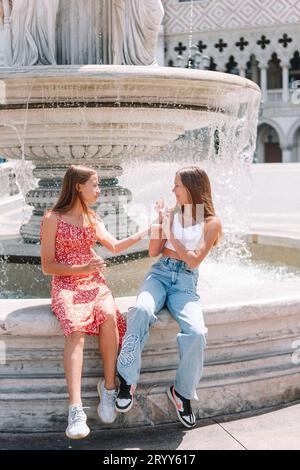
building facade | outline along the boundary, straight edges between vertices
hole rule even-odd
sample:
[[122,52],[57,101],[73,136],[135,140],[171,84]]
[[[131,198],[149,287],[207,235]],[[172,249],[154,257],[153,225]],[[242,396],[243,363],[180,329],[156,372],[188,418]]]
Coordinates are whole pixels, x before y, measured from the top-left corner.
[[186,67],[191,54],[190,45],[196,45],[200,53],[209,57],[209,69],[224,72],[238,74],[254,81],[261,87],[263,100],[258,129],[257,149],[255,159],[259,162],[300,162],[300,0],[163,0],[165,11],[164,26],[165,48],[165,65],[175,66],[179,63]]

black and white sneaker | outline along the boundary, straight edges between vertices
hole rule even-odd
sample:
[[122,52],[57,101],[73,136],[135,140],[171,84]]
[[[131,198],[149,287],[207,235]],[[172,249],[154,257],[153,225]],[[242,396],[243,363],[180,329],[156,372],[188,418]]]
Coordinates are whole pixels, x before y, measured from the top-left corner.
[[115,407],[118,412],[125,413],[129,411],[132,408],[133,404],[133,394],[135,389],[135,385],[128,385],[124,379],[118,373],[119,381],[120,379],[120,384],[116,401],[115,406]]
[[178,418],[185,427],[190,428],[194,427],[196,423],[195,415],[193,413],[190,400],[185,398],[177,392],[175,391],[174,384],[168,389],[167,393],[170,400],[173,404],[176,410]]

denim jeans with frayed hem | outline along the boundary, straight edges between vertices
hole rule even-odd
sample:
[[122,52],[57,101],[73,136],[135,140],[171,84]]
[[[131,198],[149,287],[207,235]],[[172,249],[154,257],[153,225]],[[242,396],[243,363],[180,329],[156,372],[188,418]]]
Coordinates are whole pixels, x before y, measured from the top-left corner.
[[159,261],[154,264],[145,278],[136,300],[135,307],[129,311],[127,321],[127,329],[118,359],[117,366],[118,373],[125,379],[128,385],[137,384],[141,368],[141,354],[144,346],[149,336],[150,327],[157,321],[157,315],[165,305],[178,324],[180,329],[177,338],[180,355],[180,360],[175,379],[175,389],[179,394],[188,399],[198,399],[196,389],[202,375],[204,350],[206,343],[205,336],[207,332],[204,322],[199,296],[196,291],[199,272],[198,269],[190,269],[185,262],[162,256]]

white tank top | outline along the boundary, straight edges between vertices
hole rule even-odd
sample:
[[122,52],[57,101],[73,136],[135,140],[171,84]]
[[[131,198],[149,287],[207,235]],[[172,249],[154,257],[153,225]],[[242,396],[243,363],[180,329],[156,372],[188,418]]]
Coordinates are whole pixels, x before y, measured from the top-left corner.
[[[175,213],[174,216],[172,231],[175,239],[176,239],[183,244],[186,250],[191,250],[191,251],[195,250],[199,246],[202,236],[204,223],[200,223],[186,227],[183,227],[180,222],[178,213]],[[176,251],[176,250],[172,243],[168,240],[165,245],[166,248]]]

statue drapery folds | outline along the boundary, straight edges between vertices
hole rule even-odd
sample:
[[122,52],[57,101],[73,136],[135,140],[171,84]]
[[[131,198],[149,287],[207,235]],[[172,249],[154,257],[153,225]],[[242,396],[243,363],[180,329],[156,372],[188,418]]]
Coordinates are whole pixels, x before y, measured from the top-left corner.
[[12,33],[12,49],[13,53],[12,60],[12,65],[20,66],[41,64],[46,65],[56,63],[55,54],[55,33],[56,17],[59,4],[59,0],[25,0],[13,0],[10,20]]
[[158,36],[161,24],[164,14],[164,10],[161,0],[112,0],[111,5],[112,11],[111,15],[112,23],[111,31],[112,31],[111,43],[113,62],[115,64],[138,65],[154,65],[157,63],[155,58]]
[[[56,45],[59,50],[59,63],[83,64],[88,63],[105,63],[131,65],[153,65],[157,63],[155,57],[159,32],[164,12],[161,0],[93,0],[92,4],[86,4],[84,8],[80,7],[78,0],[76,4],[70,0],[0,0],[0,21],[6,17],[9,8],[11,36],[11,65],[19,66],[46,65],[54,65],[57,61]],[[95,20],[96,12],[100,13]],[[72,53],[68,54],[68,47]]]

